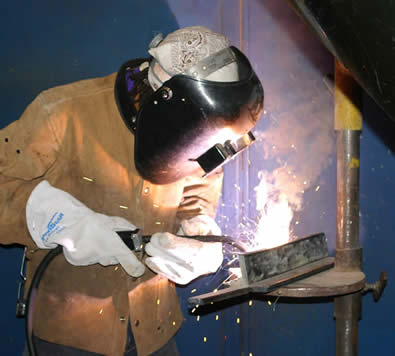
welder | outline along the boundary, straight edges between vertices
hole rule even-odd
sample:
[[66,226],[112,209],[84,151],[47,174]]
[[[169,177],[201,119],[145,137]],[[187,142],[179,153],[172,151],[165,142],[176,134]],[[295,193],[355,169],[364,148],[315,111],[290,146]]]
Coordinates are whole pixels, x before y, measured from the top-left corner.
[[[221,166],[255,140],[251,130],[259,118],[263,105],[263,89],[247,58],[222,35],[203,27],[190,27],[175,31],[164,38],[158,34],[149,45],[150,57],[126,62],[117,73],[102,78],[90,79],[50,89],[39,94],[17,121],[0,131],[0,227],[2,244],[20,244],[26,246],[27,273],[26,290],[37,267],[50,248],[63,246],[63,254],[54,260],[44,275],[35,302],[33,326],[38,355],[178,355],[174,337],[183,319],[173,283],[185,284],[201,275],[214,272],[222,262],[222,248],[218,243],[196,241],[174,235],[192,235],[221,234],[214,220],[222,182]],[[152,237],[143,252],[133,251],[123,242],[117,232],[138,230]]]

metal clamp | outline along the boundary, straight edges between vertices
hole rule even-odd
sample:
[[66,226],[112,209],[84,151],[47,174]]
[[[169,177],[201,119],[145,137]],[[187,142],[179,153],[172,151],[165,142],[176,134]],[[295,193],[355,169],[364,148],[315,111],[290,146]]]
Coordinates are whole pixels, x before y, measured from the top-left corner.
[[374,283],[368,283],[366,284],[364,290],[363,288],[363,293],[372,292],[373,296],[375,302],[378,302],[382,294],[384,289],[387,284],[387,272],[381,272],[380,275],[379,280]]

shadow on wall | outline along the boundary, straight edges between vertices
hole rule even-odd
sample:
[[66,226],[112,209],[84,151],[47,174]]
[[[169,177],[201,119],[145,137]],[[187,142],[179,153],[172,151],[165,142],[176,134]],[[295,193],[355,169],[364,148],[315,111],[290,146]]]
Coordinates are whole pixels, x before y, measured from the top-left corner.
[[[2,51],[0,58],[1,77],[0,86],[0,106],[2,110],[0,121],[1,129],[19,117],[29,103],[43,90],[59,85],[83,79],[106,75],[116,71],[123,62],[131,58],[147,56],[146,49],[153,36],[159,32],[169,33],[179,27],[165,0],[155,0],[155,6],[144,0],[122,1],[111,2],[102,0],[92,1],[65,0],[53,2],[45,0],[39,0],[32,2],[0,2],[0,47]],[[24,345],[24,331],[23,320],[15,319],[15,309],[19,275],[20,261],[22,253],[20,248],[0,248],[0,277],[2,281],[0,331],[0,349],[2,355],[21,355]]]

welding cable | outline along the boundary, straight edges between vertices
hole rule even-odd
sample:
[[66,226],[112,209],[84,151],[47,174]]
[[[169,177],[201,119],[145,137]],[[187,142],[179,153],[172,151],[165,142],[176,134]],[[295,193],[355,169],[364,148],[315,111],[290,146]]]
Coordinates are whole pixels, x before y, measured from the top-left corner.
[[[62,253],[63,247],[60,245],[51,250],[43,259],[39,265],[33,277],[28,293],[26,301],[26,313],[25,328],[26,338],[29,354],[31,356],[36,356],[38,355],[33,338],[33,325],[34,303],[41,280],[44,273],[54,258]],[[241,252],[245,252],[246,248],[243,244],[228,236],[212,235],[195,235],[193,236],[181,236],[179,237],[190,238],[204,242],[220,242],[224,244],[228,244],[239,250]],[[127,241],[131,232],[132,231],[126,232],[118,232],[118,234],[125,243],[133,250],[133,246]],[[146,235],[142,237],[145,244],[151,239],[151,235]]]
[[26,313],[25,326],[26,338],[29,354],[31,356],[37,356],[38,354],[34,344],[33,335],[33,323],[34,303],[37,293],[40,282],[45,271],[50,263],[54,258],[62,253],[62,246],[58,245],[55,249],[50,250],[50,251],[43,259],[39,265],[35,273],[31,283],[26,301]]
[[[33,338],[33,324],[34,304],[38,289],[43,276],[49,265],[56,256],[62,254],[63,250],[63,246],[59,245],[54,249],[50,250],[49,252],[43,259],[36,270],[31,283],[28,293],[26,301],[25,327],[26,339],[27,344],[29,353],[30,356],[38,356],[38,355]],[[129,237],[133,231],[123,231],[121,232],[117,232],[126,245],[132,250],[135,248],[132,241]],[[148,242],[151,236],[143,236],[143,241]]]

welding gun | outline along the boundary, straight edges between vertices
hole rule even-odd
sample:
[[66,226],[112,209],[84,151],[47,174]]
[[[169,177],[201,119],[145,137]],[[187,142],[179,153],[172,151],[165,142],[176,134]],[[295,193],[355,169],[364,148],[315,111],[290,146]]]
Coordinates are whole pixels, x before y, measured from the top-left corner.
[[[152,235],[143,235],[140,229],[137,229],[132,231],[118,231],[116,232],[120,237],[125,244],[132,250],[136,252],[144,251],[145,244],[149,243]],[[245,252],[246,248],[241,242],[237,241],[233,238],[228,236],[208,235],[196,235],[192,236],[176,235],[184,238],[189,238],[200,241],[205,242],[220,242],[224,244],[227,244],[232,246],[241,252]]]

